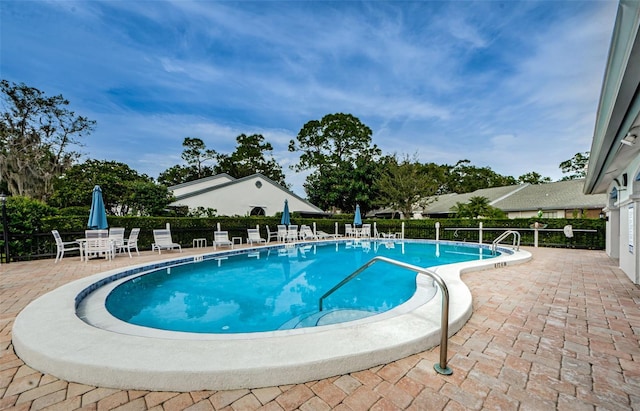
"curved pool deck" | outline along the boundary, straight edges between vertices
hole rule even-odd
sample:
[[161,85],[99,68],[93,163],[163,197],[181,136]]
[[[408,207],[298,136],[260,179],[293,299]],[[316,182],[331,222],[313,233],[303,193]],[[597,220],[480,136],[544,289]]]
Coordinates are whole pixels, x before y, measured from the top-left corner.
[[[252,388],[301,383],[364,369],[393,361],[438,345],[440,341],[441,294],[424,304],[420,303],[420,292],[400,309],[354,322],[311,328],[262,333],[227,335],[161,334],[134,335],[125,328],[105,329],[90,325],[76,315],[76,298],[94,283],[119,273],[120,269],[98,274],[63,286],[35,300],[19,314],[13,327],[12,334],[15,351],[30,367],[69,381],[114,388],[174,391],[192,391],[210,389]],[[449,320],[449,335],[455,334],[466,322],[472,314],[471,292],[460,278],[461,273],[526,262],[532,257],[526,250],[489,259],[441,266],[433,269],[446,282],[450,295]],[[149,263],[128,269],[149,267]],[[183,256],[169,261],[184,260]]]

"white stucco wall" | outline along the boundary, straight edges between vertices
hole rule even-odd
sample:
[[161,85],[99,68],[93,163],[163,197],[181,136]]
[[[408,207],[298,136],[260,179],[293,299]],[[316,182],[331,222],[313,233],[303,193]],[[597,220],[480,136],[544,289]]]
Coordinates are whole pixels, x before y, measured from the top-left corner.
[[289,209],[292,213],[297,211],[316,212],[322,211],[312,206],[278,186],[259,176],[259,174],[251,178],[243,180],[237,183],[217,188],[216,190],[184,198],[170,204],[186,206],[192,209],[200,206],[217,210],[216,214],[221,216],[248,215],[254,207],[262,207],[267,216],[273,216],[277,213],[283,211],[285,198],[289,203]]
[[606,244],[605,250],[608,255],[613,258],[618,259],[620,254],[620,212],[618,206],[613,206],[606,209],[607,217],[605,240]]
[[[640,198],[640,182],[635,182],[635,178],[640,172],[640,157],[635,160],[616,177],[617,181],[611,184],[607,192],[611,193],[614,187],[618,190],[618,200],[610,203],[607,211],[608,220],[607,225],[607,244],[606,251],[609,256],[619,259],[619,267],[636,284],[640,283]],[[623,174],[627,174],[627,184],[625,185]]]
[[[629,207],[633,206],[632,202],[625,201],[621,204],[620,211],[620,245],[619,266],[631,280],[635,280],[635,265],[634,263],[638,245],[636,237],[633,237],[633,243],[632,248],[630,242],[630,235],[632,232],[635,236],[635,229],[630,231],[629,227],[630,219],[630,211]],[[633,210],[635,218],[635,213],[638,209],[635,206]]]

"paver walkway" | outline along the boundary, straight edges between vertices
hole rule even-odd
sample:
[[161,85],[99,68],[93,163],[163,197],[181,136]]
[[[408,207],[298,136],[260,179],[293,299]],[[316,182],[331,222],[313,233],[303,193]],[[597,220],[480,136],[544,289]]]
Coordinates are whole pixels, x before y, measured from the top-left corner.
[[[157,260],[159,255],[148,252],[133,259],[118,257],[111,263],[96,261],[81,263],[75,258],[66,258],[57,265],[52,260],[0,265],[0,409],[33,410],[246,410],[481,410],[640,410],[640,291],[602,251],[530,249],[535,259],[526,264],[467,274],[462,277],[473,293],[475,311],[469,322],[449,341],[449,365],[455,372],[450,376],[437,375],[432,367],[439,359],[438,347],[395,362],[359,372],[304,384],[247,390],[180,392],[125,391],[67,382],[31,369],[16,356],[11,345],[11,328],[16,315],[29,302],[48,291],[77,278],[126,264]],[[176,253],[163,253],[162,258],[173,257]]]

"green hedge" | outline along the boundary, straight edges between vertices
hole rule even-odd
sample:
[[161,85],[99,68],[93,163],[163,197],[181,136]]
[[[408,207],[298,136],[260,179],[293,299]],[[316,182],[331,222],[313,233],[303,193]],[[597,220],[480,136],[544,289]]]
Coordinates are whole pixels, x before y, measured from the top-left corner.
[[[457,241],[478,242],[478,223],[483,222],[483,243],[489,243],[506,229],[520,230],[522,245],[532,245],[534,232],[529,227],[537,221],[547,225],[547,229],[559,229],[557,232],[539,231],[539,246],[605,249],[605,221],[597,219],[485,219],[481,220],[459,219],[391,220],[383,219],[364,219],[365,223],[376,223],[379,232],[400,233],[403,221],[405,225],[405,238],[435,239],[436,235],[435,223],[440,223],[440,239]],[[165,227],[169,222],[174,240],[186,247],[191,247],[193,238],[207,238],[207,244],[211,244],[213,233],[219,223],[223,230],[229,231],[229,236],[246,238],[246,229],[260,225],[260,235],[266,239],[266,224],[273,232],[280,221],[279,217],[223,217],[203,218],[181,217],[124,217],[108,216],[109,227],[125,227],[127,235],[134,226],[141,228],[139,243],[141,249],[150,249],[153,239],[152,230]],[[83,236],[88,217],[84,216],[65,216],[43,217],[36,223],[29,224],[30,232],[24,225],[17,231],[11,225],[10,242],[12,260],[18,260],[49,257],[55,254],[55,244],[50,233],[51,229],[58,229],[66,242]],[[339,233],[344,233],[344,225],[353,221],[353,215],[342,215],[329,219],[304,219],[294,214],[291,219],[292,224],[316,226],[317,230],[334,233],[337,222]],[[571,223],[575,235],[573,239],[567,239],[562,231],[563,226]],[[595,232],[583,233],[578,230],[595,230]],[[474,228],[474,230],[454,230],[459,228]],[[499,228],[500,230],[488,230],[491,228]]]

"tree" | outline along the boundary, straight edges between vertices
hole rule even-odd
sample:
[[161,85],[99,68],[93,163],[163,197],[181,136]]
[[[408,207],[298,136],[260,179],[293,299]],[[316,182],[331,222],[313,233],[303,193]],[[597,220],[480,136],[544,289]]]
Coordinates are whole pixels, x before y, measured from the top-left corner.
[[213,175],[212,168],[204,165],[204,162],[217,159],[217,154],[215,150],[207,149],[203,141],[198,138],[185,137],[183,144],[185,148],[181,156],[188,164],[194,168],[198,179],[208,176]]
[[542,177],[542,175],[534,171],[521,175],[518,179],[518,183],[522,184],[526,183],[534,185],[538,184],[542,184],[551,182],[551,177]]
[[127,214],[146,216],[155,216],[162,215],[164,210],[173,198],[165,186],[156,184],[151,181],[145,181],[143,179],[132,181],[128,181],[125,185],[127,192],[126,198],[122,200],[122,205],[126,210]]
[[452,211],[457,214],[457,217],[462,218],[471,218],[476,219],[481,217],[496,218],[502,218],[506,215],[501,210],[490,205],[489,201],[486,197],[478,196],[472,196],[467,203],[463,203],[457,202]]
[[320,120],[313,120],[306,123],[297,135],[296,139],[289,142],[289,152],[301,152],[299,163],[291,168],[297,171],[312,170],[304,185],[309,200],[324,209],[339,209],[345,211],[353,211],[357,202],[363,211],[370,210],[376,197],[374,185],[381,170],[377,163],[382,151],[375,145],[371,145],[372,130],[351,114],[336,113],[326,115]]
[[456,193],[460,194],[472,192],[480,189],[512,185],[516,184],[515,178],[508,176],[503,176],[495,172],[489,167],[477,167],[470,165],[470,161],[465,159],[457,162],[455,166],[450,167],[446,186],[443,191],[447,193]]
[[424,175],[428,176],[428,179],[432,181],[433,183],[438,185],[438,188],[435,194],[437,195],[446,194],[447,182],[449,170],[449,166],[445,165],[439,165],[435,163],[427,163],[421,165],[423,170]]
[[398,210],[404,214],[405,218],[409,218],[412,214],[413,210],[416,206],[424,207],[431,201],[440,187],[441,183],[437,176],[429,175],[428,168],[418,162],[415,158],[412,160],[407,156],[399,160],[395,155],[386,162],[385,171],[377,181],[376,186],[379,196],[377,204],[384,207],[390,207]]
[[279,163],[274,159],[272,154],[273,148],[271,144],[264,141],[265,139],[261,134],[254,134],[249,136],[242,134],[235,138],[238,144],[234,152],[230,155],[218,154],[218,165],[215,172],[224,172],[236,178],[240,178],[251,175],[256,173],[260,173],[280,184],[284,187],[288,187],[285,180],[285,176]]
[[197,179],[197,174],[194,168],[180,165],[176,165],[160,173],[157,180],[159,184],[169,187],[172,186],[195,180]]
[[48,204],[61,208],[80,206],[90,207],[92,190],[95,185],[101,185],[105,207],[108,213],[114,215],[127,215],[133,213],[145,215],[149,213],[156,213],[163,209],[172,201],[172,197],[165,186],[156,186],[151,178],[143,174],[141,175],[124,163],[112,161],[87,160],[83,163],[74,165],[55,181],[55,191]]
[[0,121],[0,178],[7,186],[11,194],[45,200],[52,194],[54,180],[71,166],[74,161],[79,157],[79,153],[69,150],[71,145],[79,145],[79,139],[91,133],[96,123],[81,116],[77,116],[66,107],[70,103],[61,95],[48,97],[41,91],[35,88],[2,80],[0,86],[3,109]]
[[586,176],[587,164],[588,164],[590,152],[586,151],[588,152],[576,153],[571,159],[561,162],[559,166],[564,174],[571,173],[569,176],[565,176],[560,180],[562,181],[585,178]]
[[202,139],[197,138],[185,137],[182,144],[184,148],[181,157],[188,165],[186,166],[176,165],[162,172],[158,177],[158,182],[163,185],[167,186],[171,186],[180,184],[206,177],[215,175],[216,173],[214,166],[205,165],[205,162],[210,161],[217,160],[219,155],[215,150],[207,149],[205,144]]

